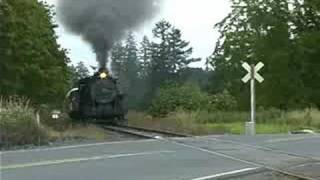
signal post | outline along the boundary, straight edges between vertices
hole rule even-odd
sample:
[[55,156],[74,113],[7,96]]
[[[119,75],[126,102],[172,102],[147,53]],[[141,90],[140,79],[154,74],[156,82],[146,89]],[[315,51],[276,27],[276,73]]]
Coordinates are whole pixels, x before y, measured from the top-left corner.
[[247,135],[255,135],[256,133],[256,119],[255,121],[256,113],[256,104],[255,100],[256,96],[255,89],[255,83],[256,79],[259,83],[261,83],[265,80],[264,79],[260,74],[257,73],[264,67],[264,63],[260,62],[256,65],[252,64],[252,65],[247,64],[249,63],[243,63],[242,66],[248,73],[242,80],[245,84],[246,83],[250,81],[250,94],[251,94],[250,98],[251,106],[250,121],[246,122],[245,126],[246,134]]

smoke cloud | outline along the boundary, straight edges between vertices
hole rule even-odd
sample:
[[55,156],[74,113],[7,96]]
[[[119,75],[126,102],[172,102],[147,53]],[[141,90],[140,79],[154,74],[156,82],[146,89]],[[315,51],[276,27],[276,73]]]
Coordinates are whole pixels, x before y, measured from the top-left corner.
[[68,30],[83,37],[83,39],[90,43],[97,57],[100,67],[106,67],[108,56],[108,52],[112,47],[115,42],[119,40],[125,35],[127,31],[136,28],[144,23],[145,21],[150,20],[156,15],[159,9],[159,0],[59,0],[58,3],[57,10],[58,18]]

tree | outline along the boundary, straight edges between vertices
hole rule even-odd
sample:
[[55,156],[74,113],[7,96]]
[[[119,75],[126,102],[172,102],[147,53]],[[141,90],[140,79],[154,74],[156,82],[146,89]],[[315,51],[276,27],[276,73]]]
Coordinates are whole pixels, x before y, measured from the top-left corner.
[[126,80],[128,88],[127,92],[128,96],[128,104],[129,108],[134,109],[136,109],[139,103],[141,96],[139,73],[140,71],[140,65],[138,55],[138,49],[136,40],[132,32],[130,32],[125,42],[125,49],[124,47],[125,52],[125,56],[123,66],[123,70],[124,76]]
[[0,7],[0,11],[1,25],[0,24],[1,33],[0,38],[4,40],[4,44],[1,40],[1,58],[0,66],[1,72],[0,83],[1,81],[0,93],[6,95],[10,95],[14,94],[28,97],[38,103],[61,102],[65,92],[68,87],[68,79],[69,71],[67,65],[69,61],[66,55],[66,51],[59,46],[57,42],[57,37],[53,29],[57,27],[53,22],[53,14],[50,7],[45,3],[34,0],[3,0]]
[[173,80],[178,76],[180,71],[186,68],[190,63],[195,62],[201,59],[195,59],[190,57],[192,54],[193,50],[190,46],[190,43],[182,39],[181,31],[173,26],[168,22],[163,20],[156,24],[156,26],[153,30],[153,34],[157,41],[152,43],[151,48],[152,48],[151,59],[151,75],[152,91],[155,91],[163,82]]
[[125,45],[125,55],[123,67],[124,68],[124,72],[127,78],[131,84],[133,84],[137,81],[138,77],[138,74],[140,67],[139,67],[138,50],[137,44],[134,36],[132,32],[130,32],[126,40]]
[[114,45],[111,51],[111,56],[112,72],[114,73],[113,75],[118,78],[119,78],[120,74],[121,74],[123,65],[124,65],[125,51],[123,44],[120,42]]
[[198,85],[201,89],[202,90],[207,90],[209,83],[209,76],[210,72],[202,69],[203,68],[193,68],[189,67],[184,69],[179,72],[179,79],[177,79],[177,82],[181,84],[194,84]]
[[[305,86],[308,81],[304,80],[301,70],[303,70],[303,64],[313,60],[305,56],[297,59],[297,48],[301,45],[300,40],[301,35],[306,33],[315,27],[319,26],[319,14],[308,5],[307,0],[302,5],[300,1],[291,1],[287,0],[273,1],[264,0],[260,1],[248,0],[233,0],[233,11],[222,22],[216,25],[222,35],[210,60],[211,64],[214,70],[212,80],[219,84],[212,84],[213,89],[220,90],[227,89],[236,97],[243,107],[247,107],[248,88],[241,83],[240,79],[245,73],[241,67],[242,62],[256,63],[259,61],[265,62],[266,66],[263,72],[266,81],[261,85],[259,85],[257,90],[259,94],[257,101],[260,106],[271,107],[277,107],[282,109],[303,107],[310,103],[306,95]],[[314,34],[313,39],[319,36]],[[316,50],[315,47],[308,47],[312,49]],[[303,45],[303,49],[307,46]],[[314,65],[318,63],[311,63]]]
[[294,31],[293,31],[295,39],[293,52],[294,61],[299,62],[297,72],[303,85],[302,91],[304,95],[303,97],[308,106],[315,105],[320,107],[320,86],[317,80],[320,78],[319,67],[320,69],[320,63],[319,59],[320,51],[319,43],[320,37],[320,5],[319,1],[310,0],[300,1],[296,0],[294,3],[293,17]]
[[127,38],[124,43],[125,44],[119,43],[116,44],[111,52],[111,56],[113,67],[113,71],[118,78],[121,90],[123,92],[128,95],[129,108],[136,108],[138,102],[140,90],[139,92],[139,79],[140,65],[138,55],[138,49],[136,41],[134,36],[132,32],[130,32]]
[[76,70],[77,75],[78,79],[83,79],[89,77],[90,75],[88,68],[86,67],[82,61],[78,63],[75,68]]
[[137,78],[139,70],[138,48],[135,38],[132,32],[130,32],[127,38],[124,43],[120,42],[116,43],[111,51],[112,68],[116,73],[117,74],[122,74],[129,78]]
[[81,60],[76,66],[71,65],[70,68],[70,69],[72,76],[71,82],[71,86],[73,86],[81,79],[82,79],[86,78],[90,76],[90,73],[88,69]]
[[11,68],[10,63],[8,60],[9,49],[7,47],[9,43],[9,28],[8,30],[9,19],[7,16],[9,13],[9,8],[8,4],[1,1],[0,4],[0,43],[0,60],[1,58],[0,69],[1,74],[0,81],[0,85],[1,83],[0,90],[3,92],[8,90],[11,85],[12,88],[12,82],[10,82],[11,76],[13,75],[9,73],[14,71],[8,69],[10,69]]
[[147,79],[150,74],[151,71],[152,51],[151,43],[147,36],[144,36],[142,41],[140,44],[139,52],[138,53],[140,66],[140,70],[139,75],[140,79],[145,80]]
[[152,30],[156,41],[152,42],[145,36],[140,44],[140,49],[138,46],[132,33],[129,33],[127,38],[124,43],[117,43],[111,52],[111,57],[113,65],[113,72],[118,75],[121,86],[128,95],[130,108],[135,108],[146,107],[151,104],[151,100],[155,93],[165,81],[179,81],[179,77],[186,74],[189,64],[201,60],[192,58],[191,57],[193,49],[190,46],[189,42],[182,40],[181,31],[172,26],[169,22],[161,21],[155,25],[157,26]]

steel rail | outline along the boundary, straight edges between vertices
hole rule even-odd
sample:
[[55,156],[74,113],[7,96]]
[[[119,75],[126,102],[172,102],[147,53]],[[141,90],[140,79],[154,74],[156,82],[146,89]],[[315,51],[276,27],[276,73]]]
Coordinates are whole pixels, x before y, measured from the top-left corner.
[[[285,169],[277,168],[260,163],[235,157],[231,155],[226,154],[201,147],[194,146],[180,141],[180,142],[174,139],[166,139],[172,137],[192,137],[191,135],[183,134],[172,132],[157,130],[143,128],[130,126],[118,125],[110,126],[112,125],[103,125],[102,127],[107,130],[131,135],[142,138],[151,139],[161,139],[174,144],[180,145],[211,154],[223,157],[237,161],[257,166],[264,170],[273,172],[281,174],[286,176],[295,178],[301,180],[319,180],[315,178],[304,175],[295,173]],[[209,139],[217,141],[229,143],[233,143],[257,149],[258,150],[263,150],[278,153],[285,154],[296,157],[303,158],[310,160],[312,160],[308,157],[291,153],[282,152],[277,150],[260,146],[249,145],[249,144],[236,143],[233,141],[214,139],[216,138]],[[242,177],[246,176],[243,173]],[[230,178],[227,177],[226,179]]]
[[[268,170],[272,172],[276,172],[280,174],[287,175],[285,176],[293,177],[300,180],[320,180],[317,178],[311,177],[301,174],[299,174],[292,172],[289,171],[290,167],[287,168],[287,170],[285,169],[269,166],[261,163],[250,160],[248,160],[240,158],[224,153],[208,149],[209,148],[200,147],[193,145],[188,144],[183,142],[181,142],[174,140],[170,140],[172,143],[186,147],[196,150],[204,152],[210,154],[222,157],[229,159],[247,164],[256,166],[262,169]],[[307,163],[304,163],[300,165],[303,165]],[[294,167],[297,165],[293,166]]]
[[102,129],[103,128],[110,131],[117,132],[134,136],[142,138],[153,139],[158,139],[174,137],[192,137],[189,135],[172,132],[158,130],[143,128],[130,126],[120,125],[102,125]]

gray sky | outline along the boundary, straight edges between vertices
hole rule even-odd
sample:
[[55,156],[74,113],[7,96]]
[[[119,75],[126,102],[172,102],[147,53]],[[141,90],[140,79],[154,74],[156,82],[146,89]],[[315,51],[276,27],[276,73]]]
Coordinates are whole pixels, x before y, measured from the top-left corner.
[[[138,40],[140,41],[143,36],[146,35],[152,38],[151,32],[155,23],[161,19],[164,19],[168,21],[178,28],[182,30],[184,40],[190,41],[191,45],[194,49],[193,57],[201,57],[204,61],[191,65],[194,67],[202,67],[204,64],[207,57],[211,55],[214,49],[216,41],[219,36],[218,32],[212,28],[213,26],[224,18],[230,11],[230,4],[228,0],[166,0],[162,9],[162,12],[151,22],[146,23],[145,25],[135,32]],[[95,56],[89,45],[78,36],[76,36],[68,32],[61,25],[56,30],[59,37],[59,43],[70,52],[69,56],[73,63],[76,63],[82,60],[87,65],[96,65]],[[55,5],[57,0],[44,0],[50,4]]]

